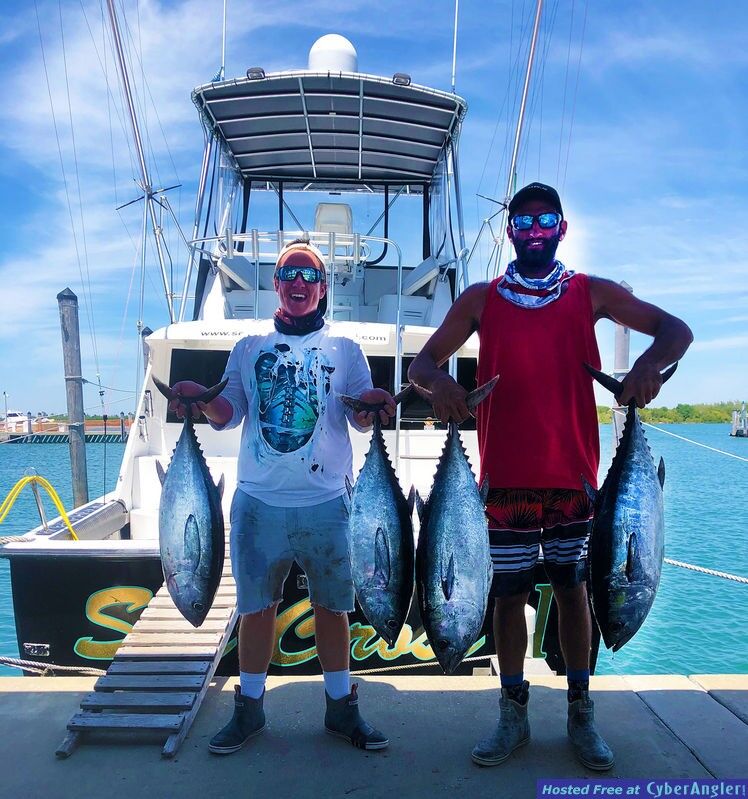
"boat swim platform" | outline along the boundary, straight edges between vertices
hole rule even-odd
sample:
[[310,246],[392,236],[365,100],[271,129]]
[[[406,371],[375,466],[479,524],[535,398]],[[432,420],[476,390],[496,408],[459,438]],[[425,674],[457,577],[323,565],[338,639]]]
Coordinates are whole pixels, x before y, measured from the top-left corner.
[[82,699],[79,710],[69,719],[66,736],[55,752],[59,758],[68,758],[81,743],[91,743],[93,736],[104,734],[123,736],[139,735],[153,742],[155,734],[166,739],[161,754],[168,759],[175,755],[194,721],[237,622],[236,591],[227,544],[222,576],[210,609],[201,627],[195,628],[176,607],[164,583],[155,594],[119,647],[105,675],[97,679],[91,692]]
[[207,747],[210,739],[228,720],[233,710],[233,678],[212,680],[200,712],[175,758],[164,761],[143,737],[102,739],[80,748],[74,757],[62,761],[53,755],[69,718],[96,683],[91,677],[0,677],[0,796],[63,797],[107,795],[107,799],[131,799],[136,795],[203,799],[207,796],[350,797],[354,799],[379,799],[383,797],[535,797],[537,779],[560,778],[590,779],[741,778],[748,777],[748,675],[638,676],[593,676],[592,687],[598,726],[617,755],[612,771],[595,774],[576,762],[566,736],[566,678],[542,675],[532,679],[530,714],[532,740],[496,768],[482,768],[471,763],[470,752],[477,740],[491,730],[498,713],[498,690],[496,677],[375,676],[359,679],[362,714],[390,736],[389,749],[367,753],[323,732],[324,694],[322,677],[269,677],[265,702],[269,728],[231,756],[210,755]]

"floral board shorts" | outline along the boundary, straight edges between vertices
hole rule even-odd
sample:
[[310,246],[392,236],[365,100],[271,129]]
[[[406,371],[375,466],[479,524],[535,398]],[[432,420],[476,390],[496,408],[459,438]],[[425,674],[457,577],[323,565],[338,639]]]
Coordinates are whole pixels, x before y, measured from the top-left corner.
[[351,612],[354,607],[354,591],[350,565],[348,524],[349,506],[345,495],[317,505],[288,508],[271,506],[237,489],[232,500],[230,549],[237,594],[237,607],[240,614],[253,614],[273,606],[282,600],[284,584],[294,560],[307,575],[311,604],[336,612]]
[[533,588],[535,565],[541,558],[549,579],[554,587],[569,588],[584,582],[586,574],[586,559],[593,509],[587,494],[582,490],[544,488],[538,489],[496,488],[489,491],[486,508],[489,530],[490,550],[494,573],[491,595],[495,597],[511,596],[528,592]]

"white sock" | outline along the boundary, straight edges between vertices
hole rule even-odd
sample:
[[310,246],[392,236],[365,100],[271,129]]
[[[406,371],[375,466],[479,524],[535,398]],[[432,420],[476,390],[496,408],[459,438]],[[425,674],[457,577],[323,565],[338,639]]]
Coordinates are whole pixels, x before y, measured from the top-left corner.
[[240,689],[242,695],[254,699],[258,699],[263,695],[267,673],[249,673],[240,671]]
[[344,670],[329,672],[323,672],[325,689],[330,698],[334,700],[340,699],[350,694],[350,670]]

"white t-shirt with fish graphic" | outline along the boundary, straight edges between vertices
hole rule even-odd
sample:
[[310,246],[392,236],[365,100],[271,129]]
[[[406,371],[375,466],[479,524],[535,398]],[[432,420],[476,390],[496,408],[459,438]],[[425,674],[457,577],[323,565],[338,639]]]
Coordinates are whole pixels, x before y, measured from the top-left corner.
[[248,494],[268,504],[283,507],[302,507],[322,503],[342,495],[345,491],[345,477],[352,478],[352,451],[347,424],[347,419],[358,429],[353,420],[353,414],[338,398],[341,393],[357,397],[372,386],[369,368],[360,346],[349,338],[333,335],[326,323],[321,329],[304,336],[289,336],[273,330],[267,334],[249,336],[237,342],[229,357],[224,375],[228,383],[221,396],[227,399],[233,408],[232,418],[222,429],[231,429],[244,421],[238,459],[237,486]]

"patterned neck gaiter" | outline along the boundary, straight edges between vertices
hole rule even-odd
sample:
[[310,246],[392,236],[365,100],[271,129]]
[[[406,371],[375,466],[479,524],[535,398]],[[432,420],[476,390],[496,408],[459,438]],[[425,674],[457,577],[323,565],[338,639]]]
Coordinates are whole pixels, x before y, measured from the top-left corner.
[[521,307],[530,308],[540,308],[556,300],[561,296],[563,284],[574,275],[574,271],[566,269],[562,262],[556,260],[554,269],[544,278],[537,279],[525,278],[516,270],[516,262],[511,262],[507,267],[505,274],[497,286],[497,292],[506,300]]
[[324,312],[318,307],[314,312],[301,317],[293,317],[286,313],[282,308],[278,308],[274,314],[274,324],[277,332],[287,335],[302,336],[318,330],[322,328],[324,324]]

